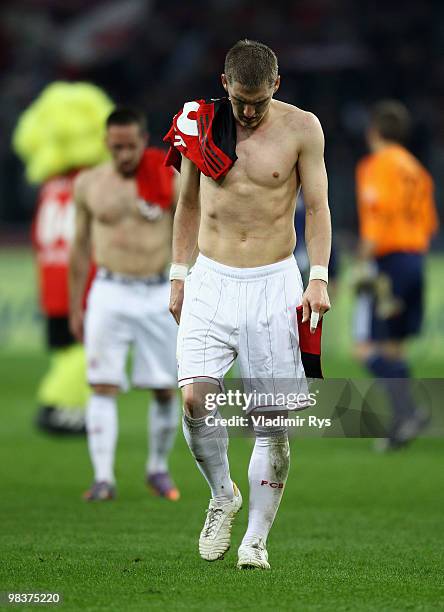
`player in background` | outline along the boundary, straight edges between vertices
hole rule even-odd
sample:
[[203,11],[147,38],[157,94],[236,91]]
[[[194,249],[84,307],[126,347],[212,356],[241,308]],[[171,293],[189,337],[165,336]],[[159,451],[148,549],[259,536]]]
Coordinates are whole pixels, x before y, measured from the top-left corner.
[[[125,368],[129,347],[134,347],[132,381],[134,387],[153,390],[154,397],[149,408],[149,454],[146,467],[146,481],[155,493],[175,501],[180,496],[168,473],[168,456],[174,441],[179,417],[175,355],[176,345],[176,327],[168,311],[169,285],[164,271],[170,259],[172,219],[174,200],[174,171],[164,166],[164,154],[162,150],[146,146],[148,137],[145,118],[139,113],[125,107],[111,112],[106,122],[106,142],[113,160],[79,174],[75,181],[76,227],[70,258],[70,323],[73,334],[86,344],[88,380],[92,390],[87,410],[87,430],[89,450],[94,472],[94,483],[85,496],[85,500],[106,500],[115,497],[114,459],[117,436],[117,394],[127,387]],[[93,253],[98,269],[88,298],[85,325],[82,298],[87,280],[89,260]]]
[[[206,393],[218,392],[231,363],[238,358],[245,391],[257,386],[273,395],[284,381],[290,381],[292,390],[302,389],[306,383],[302,362],[295,308],[302,303],[306,324],[314,335],[319,319],[329,307],[327,288],[331,230],[327,194],[327,178],[323,156],[324,140],[320,123],[314,115],[273,98],[280,84],[276,54],[264,44],[242,39],[227,53],[222,83],[228,97],[221,100],[188,102],[175,117],[166,139],[171,145],[167,161],[181,166],[181,190],[174,223],[170,310],[180,324],[177,345],[179,380],[184,402],[183,430],[190,450],[211,491],[207,517],[199,538],[199,553],[207,562],[221,559],[230,546],[232,522],[242,506],[242,494],[231,479],[228,457],[228,434],[217,410],[210,412],[205,407]],[[256,440],[248,471],[250,488],[248,527],[238,551],[238,568],[269,569],[267,539],[280,503],[289,471],[289,447],[287,430],[284,426],[268,427],[259,423],[255,428]],[[305,292],[293,253],[295,245],[294,218],[296,196],[302,184],[307,209],[306,241],[311,264],[310,282]],[[186,272],[197,243],[199,255],[189,277]],[[268,406],[255,406],[257,415],[268,414]],[[216,417],[214,424],[207,422],[208,415]]]
[[354,323],[355,349],[356,356],[376,378],[383,379],[392,405],[392,419],[387,436],[380,449],[397,449],[416,436],[425,425],[426,419],[413,400],[408,383],[411,373],[406,358],[406,341],[420,332],[423,315],[424,283],[424,254],[428,251],[430,239],[438,227],[433,193],[434,189],[433,181],[427,170],[404,146],[409,134],[411,118],[407,109],[399,101],[381,101],[373,108],[366,136],[370,154],[359,162],[356,173],[357,202],[360,227],[358,294]]
[[73,183],[79,169],[98,164],[108,157],[103,137],[103,123],[112,108],[112,102],[101,89],[89,84],[57,82],[48,86],[20,117],[13,136],[13,148],[25,165],[28,182],[41,184],[32,230],[32,241],[36,258],[40,307],[45,321],[47,345],[51,353],[50,366],[37,390],[38,411],[37,424],[45,431],[62,434],[85,433],[84,410],[89,393],[86,378],[84,351],[69,330],[68,268],[69,248],[74,232],[74,207],[72,195]]

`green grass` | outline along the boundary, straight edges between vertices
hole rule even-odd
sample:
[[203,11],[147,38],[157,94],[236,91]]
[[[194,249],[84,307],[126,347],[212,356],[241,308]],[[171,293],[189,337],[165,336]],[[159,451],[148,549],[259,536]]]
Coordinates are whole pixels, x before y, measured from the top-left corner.
[[[235,569],[236,551],[246,525],[247,513],[245,505],[234,528],[233,547],[223,561],[209,564],[198,558],[197,539],[209,494],[180,435],[170,464],[183,496],[177,504],[151,497],[144,488],[146,394],[132,392],[120,401],[120,434],[117,460],[118,500],[112,503],[87,505],[79,497],[92,478],[84,439],[64,440],[46,437],[33,429],[33,391],[46,366],[46,358],[38,353],[0,355],[2,426],[0,433],[1,495],[0,591],[58,591],[64,596],[63,610],[188,610],[223,610],[370,611],[444,611],[443,440],[419,440],[406,452],[389,456],[372,454],[369,440],[305,439],[292,441],[292,467],[283,502],[268,543],[272,572],[240,572]],[[247,465],[252,442],[235,438],[230,445],[231,471],[247,498]]]
[[[372,611],[444,611],[444,532],[443,525],[444,489],[443,465],[444,439],[422,439],[405,452],[390,456],[375,455],[371,450],[371,440],[310,438],[292,440],[292,467],[283,502],[268,543],[272,572],[240,572],[235,569],[236,551],[247,523],[247,503],[234,527],[233,548],[222,562],[207,564],[198,557],[197,540],[208,499],[208,490],[196,468],[180,434],[170,463],[183,496],[178,504],[150,497],[143,484],[146,449],[146,394],[132,392],[120,400],[120,434],[117,461],[118,501],[91,506],[80,501],[81,492],[91,483],[91,473],[85,440],[52,439],[36,432],[33,426],[35,388],[48,363],[41,349],[41,324],[36,316],[34,272],[30,252],[22,249],[0,252],[0,381],[2,426],[0,432],[0,591],[56,591],[64,596],[63,610],[188,610],[211,610]],[[416,377],[442,377],[444,373],[444,313],[442,291],[443,257],[431,257],[428,268],[427,313],[423,335],[409,349]],[[324,371],[328,377],[364,376],[364,372],[350,359],[350,322],[352,302],[345,269],[324,326]],[[238,438],[231,441],[230,456],[233,475],[247,499],[247,468],[252,441]]]

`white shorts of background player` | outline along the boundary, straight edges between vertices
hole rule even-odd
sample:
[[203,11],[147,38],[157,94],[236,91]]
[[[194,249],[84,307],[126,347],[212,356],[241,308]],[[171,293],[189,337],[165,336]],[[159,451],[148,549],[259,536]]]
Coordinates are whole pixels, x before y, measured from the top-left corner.
[[127,389],[126,363],[129,349],[133,347],[132,372],[132,386],[140,388],[163,389],[177,387],[177,370],[175,354],[177,335],[177,326],[168,309],[170,288],[170,283],[166,281],[150,285],[136,280],[126,283],[96,277],[88,297],[85,327],[85,343],[87,358],[87,375],[89,384],[106,384],[119,386],[123,390]]

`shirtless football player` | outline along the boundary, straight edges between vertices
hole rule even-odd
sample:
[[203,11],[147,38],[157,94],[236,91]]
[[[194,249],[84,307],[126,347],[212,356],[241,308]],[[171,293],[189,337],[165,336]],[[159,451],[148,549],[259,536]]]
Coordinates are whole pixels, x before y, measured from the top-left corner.
[[[199,542],[200,556],[209,561],[222,558],[230,546],[232,521],[243,503],[240,491],[231,479],[227,454],[228,440],[226,428],[216,422],[217,409],[209,413],[205,407],[205,394],[217,390],[234,359],[238,359],[242,378],[275,389],[281,380],[293,379],[295,388],[305,382],[296,319],[296,307],[302,303],[304,318],[314,333],[320,318],[330,307],[327,289],[331,231],[324,152],[324,137],[319,121],[314,115],[273,98],[280,82],[276,55],[266,45],[243,39],[227,52],[222,83],[229,99],[226,105],[233,120],[233,150],[229,152],[229,117],[222,135],[217,130],[224,120],[215,119],[213,105],[188,103],[174,119],[170,154],[176,150],[181,153],[181,188],[174,222],[170,309],[179,325],[178,346],[179,385],[182,389],[184,408],[183,424],[185,437],[199,469],[207,481],[212,495]],[[250,488],[248,529],[238,550],[238,568],[268,568],[267,537],[277,512],[289,470],[288,434],[284,427],[257,427],[255,444],[248,471]],[[293,253],[295,245],[294,219],[296,196],[302,186],[306,209],[306,243],[311,266],[310,279],[305,292]],[[200,253],[191,273],[186,274],[197,243]],[[191,144],[193,135],[199,140],[200,151]],[[229,156],[233,162],[227,172],[222,172]]]
[[[164,166],[164,151],[146,147],[147,139],[145,118],[135,111],[123,107],[112,112],[106,123],[106,141],[113,160],[80,174],[75,183],[76,230],[70,257],[70,321],[72,332],[86,343],[88,379],[92,392],[87,411],[87,428],[89,451],[94,470],[94,486],[84,495],[87,500],[113,499],[115,493],[114,460],[117,432],[117,393],[127,387],[125,368],[129,346],[133,347],[132,383],[134,387],[153,390],[154,397],[149,409],[149,453],[146,471],[147,484],[159,495],[176,500],[179,494],[168,473],[167,459],[175,437],[179,412],[176,394],[177,378],[175,355],[177,329],[168,311],[169,286],[164,271],[170,259],[174,178],[172,169]],[[91,255],[99,268],[88,298],[84,329],[82,299]]]

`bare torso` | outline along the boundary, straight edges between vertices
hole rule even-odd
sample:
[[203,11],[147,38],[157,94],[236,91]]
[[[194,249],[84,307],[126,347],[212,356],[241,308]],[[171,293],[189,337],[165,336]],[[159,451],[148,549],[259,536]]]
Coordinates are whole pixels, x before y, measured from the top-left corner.
[[268,115],[256,129],[246,129],[237,124],[237,160],[222,182],[217,183],[204,175],[200,176],[201,218],[199,236],[199,249],[206,256],[227,265],[242,267],[252,267],[273,263],[291,256],[295,246],[294,215],[296,198],[299,187],[297,165],[299,144],[298,135],[304,128],[304,118],[307,113],[283,102],[273,100]]
[[164,210],[157,219],[151,220],[147,219],[139,208],[137,189],[135,179],[123,177],[115,171],[110,162],[85,173],[83,178],[85,203],[91,216],[91,233],[94,259],[98,265],[117,273],[138,276],[148,276],[162,272],[171,258],[171,245],[172,213]]

